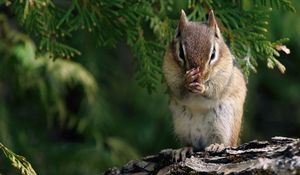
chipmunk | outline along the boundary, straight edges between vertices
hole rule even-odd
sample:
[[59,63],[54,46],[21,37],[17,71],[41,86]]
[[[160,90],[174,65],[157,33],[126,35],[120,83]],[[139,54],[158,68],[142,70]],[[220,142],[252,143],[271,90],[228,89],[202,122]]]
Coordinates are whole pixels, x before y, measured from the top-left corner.
[[165,54],[163,62],[163,71],[166,82],[170,92],[170,102],[169,106],[172,113],[174,128],[176,134],[181,142],[186,146],[187,150],[181,150],[180,155],[185,159],[184,155],[193,148],[197,150],[218,151],[223,150],[225,146],[236,146],[238,143],[243,113],[243,109],[246,93],[246,83],[243,75],[235,63],[235,59],[225,43],[218,26],[216,19],[212,10],[209,11],[207,21],[202,23],[188,20],[184,11],[182,10],[176,34],[169,46]]

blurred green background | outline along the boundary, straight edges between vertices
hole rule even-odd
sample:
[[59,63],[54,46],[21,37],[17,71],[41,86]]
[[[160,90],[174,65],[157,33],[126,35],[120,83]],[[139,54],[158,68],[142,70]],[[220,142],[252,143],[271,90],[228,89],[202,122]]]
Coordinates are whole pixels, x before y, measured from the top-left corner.
[[[2,27],[6,26],[11,36],[3,37],[0,43],[0,60],[0,141],[15,152],[24,156],[31,162],[35,170],[40,174],[98,174],[112,166],[119,166],[132,159],[156,153],[165,148],[176,148],[180,146],[173,133],[172,128],[171,115],[168,109],[168,97],[165,83],[158,84],[156,90],[150,94],[137,83],[134,64],[131,53],[123,38],[118,41],[116,47],[96,47],[92,36],[84,32],[77,32],[70,42],[76,48],[80,49],[83,55],[74,57],[72,61],[59,59],[54,61],[47,58],[34,59],[34,45],[29,37],[9,30],[14,29],[19,29],[12,16],[8,13],[8,24],[0,23]],[[274,40],[285,37],[291,38],[287,45],[291,51],[291,55],[282,55],[279,59],[287,68],[286,74],[282,74],[277,70],[269,70],[263,62],[259,62],[258,73],[252,73],[249,78],[247,99],[245,109],[241,139],[241,143],[256,139],[267,139],[274,136],[300,137],[300,70],[300,14],[281,11],[275,11],[271,14],[269,33],[270,40]],[[5,156],[0,156],[0,173],[7,174],[15,174],[17,170],[13,169]],[[170,16],[176,20],[179,9],[187,7],[185,3],[175,3]],[[293,0],[293,4],[298,12],[300,9],[300,1]],[[7,45],[7,43],[17,46],[12,48]],[[25,43],[18,47],[19,42]],[[3,27],[0,32],[5,33]]]

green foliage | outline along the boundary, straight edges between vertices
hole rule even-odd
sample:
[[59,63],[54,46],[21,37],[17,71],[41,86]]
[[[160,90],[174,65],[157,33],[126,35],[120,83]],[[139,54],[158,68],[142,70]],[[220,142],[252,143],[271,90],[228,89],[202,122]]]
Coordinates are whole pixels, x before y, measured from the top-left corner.
[[[80,121],[75,118],[67,118],[67,111],[64,96],[67,88],[74,87],[78,85],[82,87],[84,93],[88,104],[94,104],[98,88],[98,86],[93,76],[83,67],[79,64],[70,60],[59,59],[54,61],[48,58],[48,54],[36,57],[35,54],[35,47],[32,41],[24,35],[17,33],[8,27],[6,20],[1,16],[0,23],[4,26],[2,31],[4,37],[0,45],[3,45],[0,50],[8,58],[4,58],[0,67],[3,72],[2,79],[8,78],[10,73],[5,71],[11,64],[12,68],[12,71],[17,73],[22,76],[16,77],[19,89],[19,91],[25,93],[27,89],[36,89],[39,94],[44,107],[47,111],[48,117],[50,117],[58,114],[58,121],[61,126],[65,124],[72,127]],[[87,123],[78,123],[78,129],[82,131]],[[49,121],[56,121],[49,118]],[[12,41],[14,43],[7,43]]]
[[[95,171],[113,165],[120,165],[129,160],[138,157],[137,151],[129,144],[125,142],[122,138],[110,137],[103,137],[102,133],[103,129],[107,131],[103,118],[107,115],[105,111],[105,104],[98,89],[98,84],[93,75],[80,64],[70,60],[58,59],[54,61],[49,58],[49,53],[36,55],[35,45],[30,38],[12,29],[9,25],[5,17],[1,14],[0,19],[1,28],[0,39],[0,53],[2,57],[0,61],[0,122],[2,127],[0,127],[0,139],[12,147],[16,147],[20,142],[22,149],[18,151],[26,152],[30,152],[35,164],[40,163],[40,159],[50,159],[51,162],[45,163],[46,160],[42,160],[42,165],[38,166],[41,174],[49,173],[56,174],[77,174],[95,173]],[[76,133],[77,137],[86,137],[88,143],[67,144],[63,144],[65,149],[62,149],[60,144],[49,146],[51,142],[48,135],[39,130],[50,132],[67,132],[71,131]],[[32,144],[29,137],[39,138],[40,144],[34,146],[37,150],[32,150]],[[24,171],[22,165],[26,162],[16,162],[15,157],[10,157],[15,161],[15,165]],[[16,110],[12,109],[15,104],[22,100],[21,107]],[[75,103],[72,101],[80,103],[73,108],[69,103]],[[38,150],[47,148],[43,154],[39,153]],[[82,158],[86,158],[86,163],[80,163]],[[31,115],[23,114],[22,111],[28,111]],[[91,164],[90,162],[98,162],[100,165]],[[71,148],[77,154],[70,153]],[[68,99],[72,91],[72,98]],[[94,116],[101,115],[100,119]],[[40,157],[36,157],[35,154],[40,154]],[[9,100],[5,97],[9,94]],[[60,162],[69,162],[63,164]],[[10,89],[13,91],[5,91]]]
[[36,175],[36,173],[29,162],[23,157],[19,155],[16,154],[7,148],[1,143],[0,142],[0,147],[4,153],[7,158],[9,158],[13,166],[20,170],[23,175]]
[[[1,0],[0,4],[6,4],[12,12],[16,14],[18,21],[26,30],[31,36],[35,37],[38,44],[39,53],[49,52],[51,58],[68,58],[80,55],[80,51],[69,45],[67,40],[75,36],[75,32],[83,30],[88,32],[96,38],[96,43],[101,46],[109,45],[110,46],[115,46],[117,42],[122,38],[126,40],[136,58],[135,60],[137,73],[137,78],[142,86],[146,87],[150,91],[154,89],[158,82],[156,78],[160,75],[161,59],[164,48],[169,38],[169,25],[166,16],[167,9],[169,9],[172,1],[154,0],[150,2],[145,1],[109,0],[105,0],[100,2],[96,0],[81,1],[77,0],[73,0],[70,2],[60,1],[52,2],[51,0],[39,1],[32,0],[30,1],[17,1]],[[151,23],[146,28],[153,30],[157,37],[146,39],[144,21]]]
[[[165,16],[172,10],[173,1],[153,0],[149,2],[146,1],[106,0],[99,2],[95,0],[81,1],[77,0],[67,1],[36,0],[20,1],[1,0],[0,4],[6,4],[16,16],[20,24],[36,39],[40,53],[48,52],[51,58],[69,58],[80,54],[79,50],[75,48],[67,42],[70,38],[75,36],[76,31],[86,31],[95,37],[97,43],[101,46],[107,45],[111,46],[115,46],[119,39],[125,39],[135,57],[135,62],[137,74],[137,79],[143,87],[147,88],[150,93],[155,88],[159,82],[161,71],[161,59],[164,49],[171,38],[174,30],[174,22]],[[276,46],[280,46],[289,39],[280,39],[276,41],[270,41],[267,36],[269,15],[272,9],[286,10],[296,12],[290,0],[263,0],[241,1],[242,0],[223,1],[201,0],[202,1],[189,0],[188,7],[191,11],[189,18],[196,20],[205,20],[205,15],[209,9],[214,9],[217,16],[221,24],[222,30],[233,52],[244,71],[246,75],[249,75],[251,69],[256,72],[257,63],[257,59],[264,60],[269,68],[278,67],[283,74],[286,68],[277,59],[280,53],[276,50]],[[149,39],[149,31],[154,34]]]
[[273,69],[276,66],[283,74],[285,71],[285,67],[277,59],[280,55],[276,47],[281,46],[289,40],[286,38],[280,39],[276,41],[270,41],[267,35],[270,15],[272,9],[287,10],[295,13],[295,9],[289,0],[278,0],[274,1],[272,0],[268,1],[264,0],[242,1],[217,1],[205,0],[201,1],[189,0],[189,7],[192,11],[190,18],[203,21],[206,13],[208,9],[214,9],[215,12],[221,26],[221,30],[228,42],[233,53],[240,64],[244,72],[247,76],[250,74],[250,70],[256,72],[257,62],[258,59],[262,60],[266,63],[268,67]]

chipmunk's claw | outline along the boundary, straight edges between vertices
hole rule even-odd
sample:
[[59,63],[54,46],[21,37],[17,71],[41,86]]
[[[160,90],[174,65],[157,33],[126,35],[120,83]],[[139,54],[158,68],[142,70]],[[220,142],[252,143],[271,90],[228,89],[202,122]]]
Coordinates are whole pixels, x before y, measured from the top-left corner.
[[185,85],[189,92],[196,93],[203,93],[206,89],[204,85],[199,83],[198,80],[200,76],[200,69],[198,68],[194,68],[186,72],[185,79]]
[[173,151],[173,160],[176,162],[185,161],[186,158],[190,156],[193,152],[193,148],[191,147],[184,147]]
[[197,82],[193,82],[195,83],[190,83],[187,88],[188,88],[189,91],[193,93],[200,93],[200,94],[204,93],[205,89],[206,89],[204,85]]
[[225,148],[224,144],[220,144],[214,143],[216,144],[212,144],[204,149],[206,150],[204,151],[211,152],[215,152],[219,153],[224,151],[225,149]]

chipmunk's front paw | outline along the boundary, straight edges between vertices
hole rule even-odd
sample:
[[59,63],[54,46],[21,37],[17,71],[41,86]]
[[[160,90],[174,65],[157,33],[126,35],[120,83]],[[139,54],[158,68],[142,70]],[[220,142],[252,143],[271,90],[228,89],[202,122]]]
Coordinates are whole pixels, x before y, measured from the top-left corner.
[[206,89],[205,85],[201,84],[197,82],[193,83],[190,83],[187,88],[188,88],[189,91],[193,93],[202,94],[204,93]]
[[199,68],[194,68],[186,72],[185,77],[185,85],[189,92],[202,94],[203,93],[205,92],[206,88],[204,84],[200,84],[198,81],[200,75],[199,72]]
[[224,144],[220,144],[214,143],[216,144],[212,144],[204,149],[206,150],[204,151],[211,152],[215,152],[219,153],[224,151],[225,149],[225,148]]

